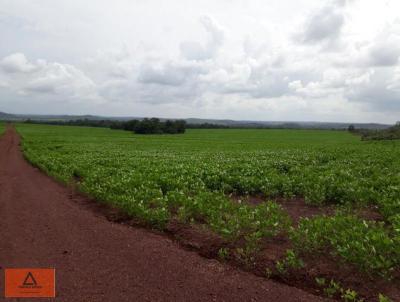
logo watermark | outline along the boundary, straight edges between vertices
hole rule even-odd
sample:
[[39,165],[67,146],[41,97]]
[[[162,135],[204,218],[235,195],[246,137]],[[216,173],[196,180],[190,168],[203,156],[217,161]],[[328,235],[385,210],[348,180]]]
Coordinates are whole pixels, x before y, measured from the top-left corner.
[[55,297],[55,269],[16,269],[5,269],[5,297],[10,298],[27,297],[32,298]]

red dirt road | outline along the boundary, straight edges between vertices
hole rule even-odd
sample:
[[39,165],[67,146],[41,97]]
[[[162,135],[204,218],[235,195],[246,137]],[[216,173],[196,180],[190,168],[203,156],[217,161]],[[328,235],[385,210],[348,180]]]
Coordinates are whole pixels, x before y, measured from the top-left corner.
[[[68,189],[57,183],[30,165],[24,160],[19,148],[19,138],[13,128],[9,128],[0,141],[0,268],[45,268],[52,267],[56,269],[56,301],[260,301],[322,301],[320,297],[313,296],[301,290],[260,278],[224,265],[216,261],[203,258],[194,252],[183,250],[176,243],[164,236],[155,234],[144,229],[130,227],[109,222],[106,218],[71,200]],[[4,271],[0,271],[0,301],[4,296]]]

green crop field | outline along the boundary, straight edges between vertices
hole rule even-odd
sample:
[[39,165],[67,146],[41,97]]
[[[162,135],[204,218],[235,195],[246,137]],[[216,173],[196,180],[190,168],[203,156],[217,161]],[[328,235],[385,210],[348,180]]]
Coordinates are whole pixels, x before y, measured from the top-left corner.
[[[188,130],[184,135],[139,135],[117,130],[94,128],[18,124],[17,129],[22,136],[25,156],[34,164],[50,175],[66,183],[76,182],[80,190],[99,200],[117,207],[144,224],[163,230],[173,221],[188,225],[197,226],[220,237],[226,244],[220,247],[217,255],[222,259],[234,259],[247,267],[259,266],[258,259],[265,249],[266,243],[284,237],[289,248],[280,259],[265,267],[266,275],[290,276],[290,272],[312,271],[310,258],[330,259],[341,269],[353,269],[367,280],[377,280],[398,286],[400,259],[400,142],[362,142],[358,137],[342,131],[224,129],[220,130]],[[309,209],[322,210],[319,215],[302,218],[297,224],[281,204],[281,200],[304,203]],[[317,286],[325,286],[325,278],[337,280],[345,284],[355,284],[339,274],[316,279]],[[327,295],[338,296],[340,285],[327,282]],[[249,200],[255,197],[264,201],[253,205]],[[367,211],[373,212],[374,217],[359,215]],[[328,215],[322,209],[331,209]],[[363,285],[358,288],[363,293]]]

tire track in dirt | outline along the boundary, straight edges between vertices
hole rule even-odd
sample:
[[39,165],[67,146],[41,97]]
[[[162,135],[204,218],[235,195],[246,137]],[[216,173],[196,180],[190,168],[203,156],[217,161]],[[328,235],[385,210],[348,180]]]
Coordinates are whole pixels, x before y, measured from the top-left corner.
[[[57,301],[286,301],[323,301],[320,297],[313,296],[301,290],[258,277],[212,260],[206,259],[193,252],[182,249],[169,238],[140,228],[134,228],[109,222],[106,218],[70,200],[67,189],[28,164],[24,159],[19,147],[19,137],[14,128],[8,127],[0,142],[0,268],[52,267],[56,269]],[[4,294],[4,272],[0,272],[0,301]]]

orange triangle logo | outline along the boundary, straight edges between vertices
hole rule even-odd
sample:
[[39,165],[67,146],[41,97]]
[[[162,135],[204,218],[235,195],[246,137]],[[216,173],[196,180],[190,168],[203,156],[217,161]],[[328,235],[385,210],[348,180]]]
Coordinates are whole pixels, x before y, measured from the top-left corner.
[[31,272],[28,272],[27,277],[26,275],[25,279],[23,283],[23,286],[36,286],[37,284],[37,283]]

